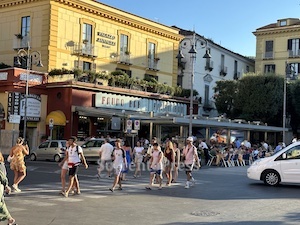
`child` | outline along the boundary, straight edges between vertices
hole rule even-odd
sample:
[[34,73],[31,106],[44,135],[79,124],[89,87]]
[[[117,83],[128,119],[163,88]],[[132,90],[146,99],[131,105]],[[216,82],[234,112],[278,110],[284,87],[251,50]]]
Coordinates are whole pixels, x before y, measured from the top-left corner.
[[154,175],[157,175],[157,177],[159,185],[159,191],[162,187],[162,162],[163,156],[162,151],[158,149],[158,143],[154,143],[153,146],[153,152],[149,162],[150,168],[150,177],[149,186],[146,187],[147,190],[151,190],[153,181]]

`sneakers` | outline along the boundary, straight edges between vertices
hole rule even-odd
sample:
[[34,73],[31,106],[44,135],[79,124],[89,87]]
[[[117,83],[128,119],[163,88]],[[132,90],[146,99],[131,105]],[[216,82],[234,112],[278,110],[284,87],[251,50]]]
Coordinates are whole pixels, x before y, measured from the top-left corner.
[[13,184],[12,187],[13,191],[16,192],[21,192],[21,191],[16,184]]
[[191,186],[194,186],[195,184],[195,180],[192,176],[191,181]]
[[187,181],[185,187],[185,189],[188,189],[190,187],[189,182],[190,181]]

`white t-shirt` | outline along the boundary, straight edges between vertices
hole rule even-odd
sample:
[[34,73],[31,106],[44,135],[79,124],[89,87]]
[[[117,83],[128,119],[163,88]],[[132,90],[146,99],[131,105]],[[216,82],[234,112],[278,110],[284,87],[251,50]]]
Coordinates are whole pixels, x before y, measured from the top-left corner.
[[199,145],[198,147],[204,149],[208,149],[208,147],[206,143],[202,141]]
[[113,152],[114,158],[113,167],[116,168],[117,168],[123,165],[124,160],[125,156],[125,154],[124,154],[122,149],[115,149]]
[[[79,153],[82,153],[83,151],[81,147],[80,146],[76,147],[78,146],[76,145],[73,147],[71,146],[67,149],[68,153],[68,163],[75,163],[73,164],[79,163],[81,162],[80,158]],[[78,148],[78,152],[77,153],[77,148]]]
[[101,160],[111,160],[111,155],[113,151],[114,147],[109,143],[103,143],[105,144],[101,145],[99,152],[101,153]]
[[134,150],[135,154],[142,154],[142,153],[144,149],[144,147],[135,147]]
[[155,151],[153,149],[152,158],[151,168],[155,170],[161,170],[162,168],[162,160],[160,158],[162,154],[162,151],[159,150]]

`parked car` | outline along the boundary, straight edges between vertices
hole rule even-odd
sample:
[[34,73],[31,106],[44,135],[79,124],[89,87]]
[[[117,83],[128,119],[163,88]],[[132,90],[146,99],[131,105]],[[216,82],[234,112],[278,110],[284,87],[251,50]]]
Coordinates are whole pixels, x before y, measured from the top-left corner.
[[[93,162],[97,162],[99,159],[99,151],[101,146],[104,142],[105,139],[103,138],[98,138],[94,139],[91,139],[87,141],[83,144],[81,146],[83,150],[84,155],[87,161]],[[114,146],[114,141],[117,139],[110,139],[110,143]]]
[[65,156],[66,144],[66,140],[47,140],[39,145],[35,150],[30,153],[30,159],[31,161],[40,160],[53,160],[57,162],[61,161],[64,157]]
[[286,183],[300,183],[300,142],[295,142],[271,156],[269,157],[259,159],[253,162],[251,166],[247,169],[247,176],[251,179],[264,181],[264,183],[268,185],[275,186],[281,182]]

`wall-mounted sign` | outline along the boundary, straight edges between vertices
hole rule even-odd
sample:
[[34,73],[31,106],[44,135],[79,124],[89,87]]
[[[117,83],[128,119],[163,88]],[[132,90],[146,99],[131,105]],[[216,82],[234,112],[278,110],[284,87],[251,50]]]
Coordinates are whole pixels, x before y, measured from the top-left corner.
[[117,43],[113,40],[115,40],[115,36],[113,35],[102,32],[97,32],[97,36],[98,36],[96,40],[96,41],[101,43],[103,44],[102,47],[110,48],[110,46],[115,46],[116,44]]
[[[21,116],[21,120],[24,120],[25,112],[25,105],[26,101],[25,94],[20,93],[16,92],[10,92],[8,95],[8,121],[10,117],[10,115],[19,115]],[[41,107],[41,97],[38,95],[33,94],[29,94],[27,98],[27,108],[26,113],[27,117],[27,121],[40,121]]]
[[187,115],[187,104],[170,101],[161,100],[144,98],[124,95],[105,93],[100,92],[100,93],[95,94],[95,107],[105,108],[109,108],[134,111],[141,112],[167,113],[177,114],[175,115],[183,116]]
[[6,72],[1,72],[0,75],[0,80],[7,80],[8,73]]

